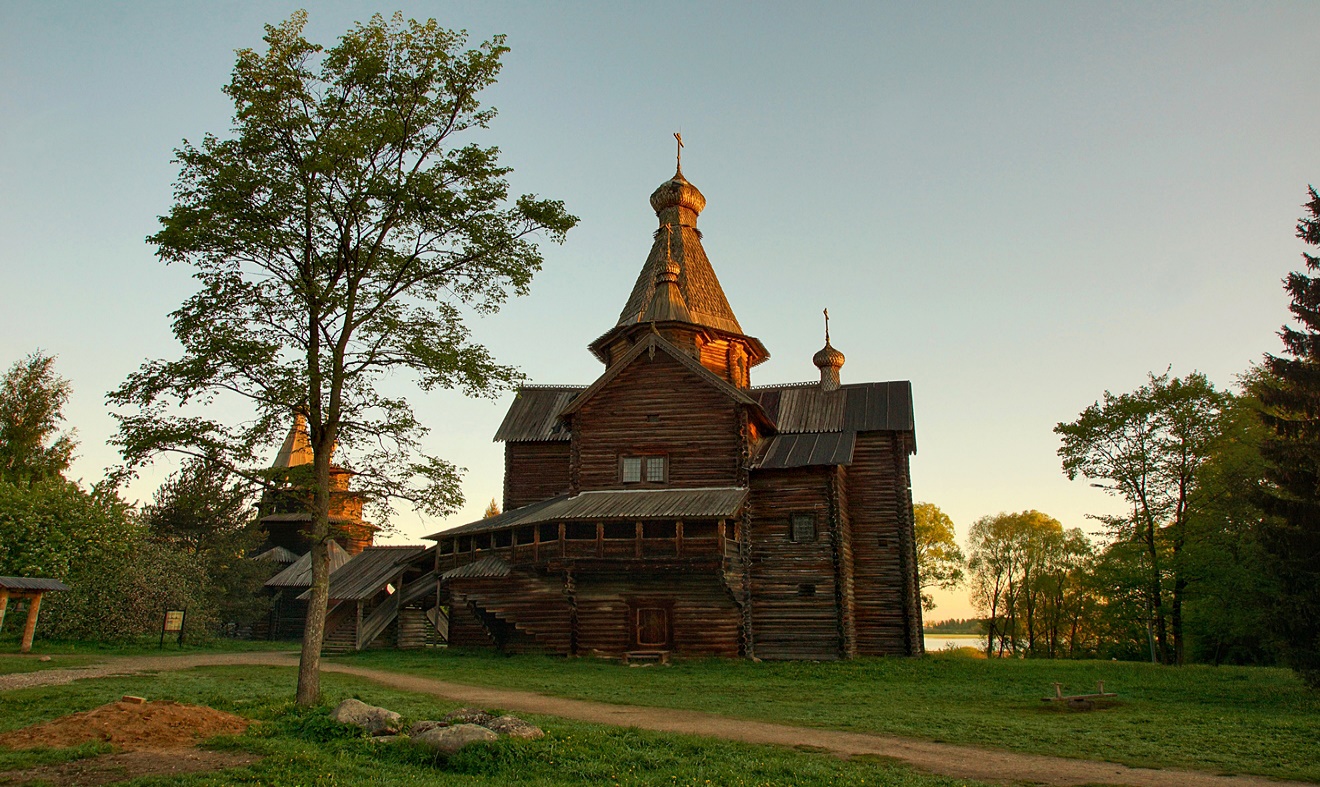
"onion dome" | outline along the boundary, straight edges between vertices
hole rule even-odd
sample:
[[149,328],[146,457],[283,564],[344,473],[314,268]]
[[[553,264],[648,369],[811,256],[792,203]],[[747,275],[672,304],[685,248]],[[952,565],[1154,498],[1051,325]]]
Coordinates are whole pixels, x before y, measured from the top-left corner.
[[650,203],[663,225],[672,224],[694,227],[697,215],[703,210],[706,204],[706,199],[698,189],[684,178],[680,168],[671,179],[661,184],[650,196]]
[[829,339],[828,316],[828,310],[825,310],[826,329],[825,346],[813,356],[813,363],[821,372],[820,386],[822,390],[831,391],[840,388],[840,370],[845,362],[844,354],[832,346]]
[[681,321],[691,323],[692,317],[681,292],[678,283],[681,266],[671,256],[657,270],[654,293],[642,320],[644,322]]

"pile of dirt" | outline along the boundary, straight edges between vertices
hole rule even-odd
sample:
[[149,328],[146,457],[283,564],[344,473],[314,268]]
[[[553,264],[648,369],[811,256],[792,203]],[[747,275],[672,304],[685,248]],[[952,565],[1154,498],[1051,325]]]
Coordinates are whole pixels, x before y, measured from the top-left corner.
[[16,749],[44,747],[67,747],[89,742],[107,742],[124,751],[157,750],[190,747],[199,741],[218,735],[235,735],[243,733],[252,722],[245,718],[204,707],[164,701],[136,703],[120,701],[0,735],[0,746]]

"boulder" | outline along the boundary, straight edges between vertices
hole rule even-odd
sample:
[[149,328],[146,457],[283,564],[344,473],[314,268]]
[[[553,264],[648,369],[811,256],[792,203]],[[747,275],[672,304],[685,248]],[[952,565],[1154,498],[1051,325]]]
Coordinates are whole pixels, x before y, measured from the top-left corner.
[[450,723],[445,721],[423,720],[414,723],[409,729],[408,734],[413,737],[420,735],[433,729],[448,727]]
[[359,727],[365,730],[372,735],[385,735],[399,733],[401,714],[376,706],[372,706],[355,699],[345,699],[331,713],[331,717],[334,721]]
[[484,726],[488,722],[495,718],[493,715],[477,708],[463,707],[449,713],[444,717],[444,721],[452,725],[463,724],[471,724]]
[[433,728],[412,738],[412,740],[447,755],[452,754],[472,743],[497,741],[498,736],[490,730],[474,724],[460,723],[450,726]]
[[505,715],[493,719],[482,726],[498,734],[514,738],[533,740],[542,738],[545,734],[540,728],[514,716]]

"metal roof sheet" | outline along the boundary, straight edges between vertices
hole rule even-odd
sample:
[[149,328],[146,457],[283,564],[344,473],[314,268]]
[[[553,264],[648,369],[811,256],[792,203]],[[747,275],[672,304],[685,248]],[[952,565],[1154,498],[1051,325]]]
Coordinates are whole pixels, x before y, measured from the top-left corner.
[[826,432],[820,433],[782,434],[769,439],[751,465],[753,469],[783,469],[810,466],[851,464],[856,440],[856,432]]
[[[365,549],[330,576],[329,598],[333,600],[364,600],[374,596],[400,573],[406,564],[427,550],[422,546],[373,546]],[[310,597],[310,589],[298,597],[304,600]]]
[[734,516],[741,508],[748,492],[747,487],[717,487],[709,488],[587,491],[573,497],[563,496],[522,507],[500,515],[427,536],[431,540],[543,522],[590,519],[646,519],[650,518],[673,519],[688,517],[723,518]]
[[530,441],[569,441],[571,436],[559,415],[586,386],[566,386],[520,388],[494,438],[495,441],[515,442]]
[[496,556],[487,556],[473,562],[455,568],[445,572],[440,577],[442,581],[459,578],[500,578],[509,576],[511,572],[509,564]]
[[892,381],[886,382],[847,384],[834,391],[824,391],[816,384],[756,387],[749,391],[773,420],[781,433],[889,431],[915,431],[910,381]]
[[[309,552],[265,582],[264,586],[270,588],[307,588],[311,586],[311,553]],[[335,541],[331,541],[328,546],[329,556],[329,566],[331,575],[350,560],[351,556]]]
[[0,577],[0,588],[19,591],[57,591],[70,590],[68,586],[58,580],[51,578],[25,577],[7,577]]

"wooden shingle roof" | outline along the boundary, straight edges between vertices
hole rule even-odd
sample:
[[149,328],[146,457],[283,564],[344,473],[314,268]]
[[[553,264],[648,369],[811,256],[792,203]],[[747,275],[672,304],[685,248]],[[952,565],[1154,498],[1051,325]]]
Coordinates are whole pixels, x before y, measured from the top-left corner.
[[[428,549],[422,546],[391,546],[367,547],[330,576],[329,599],[337,601],[370,599],[401,573],[406,565]],[[304,600],[310,597],[310,589],[298,597]]]
[[0,588],[15,591],[62,591],[71,589],[59,580],[51,578],[29,577],[7,577],[0,577]]
[[766,441],[751,464],[751,469],[784,469],[811,466],[851,464],[856,441],[856,432],[823,432],[813,433],[781,434]]
[[568,441],[571,437],[569,430],[564,427],[560,414],[586,386],[527,386],[519,389],[494,438],[498,442],[551,441]]
[[[311,566],[311,553],[308,552],[264,583],[266,588],[309,588],[311,584],[312,571]],[[336,541],[330,541],[328,545],[329,559],[329,567],[331,576],[352,558]]]
[[556,521],[614,519],[674,519],[687,517],[726,518],[736,515],[741,508],[748,492],[746,487],[697,488],[587,491],[571,497],[561,496],[509,511],[500,515],[427,536],[428,540],[485,532],[510,527]]

